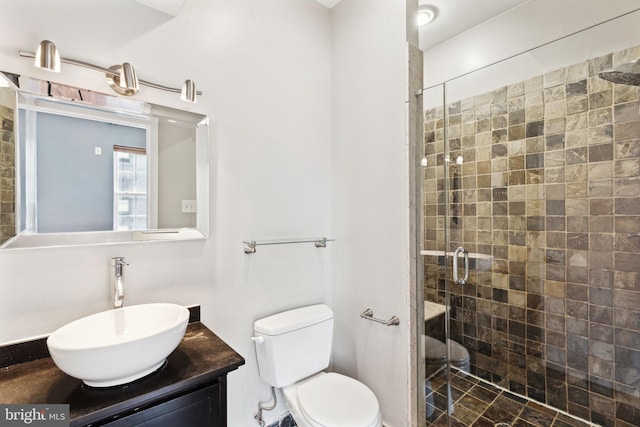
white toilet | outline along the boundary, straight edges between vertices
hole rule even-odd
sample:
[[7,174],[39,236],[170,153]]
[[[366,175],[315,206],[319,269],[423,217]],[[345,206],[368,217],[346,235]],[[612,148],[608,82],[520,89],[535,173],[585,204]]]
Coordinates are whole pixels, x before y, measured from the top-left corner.
[[263,380],[272,386],[281,389],[288,409],[299,427],[382,427],[381,415],[377,398],[367,386],[352,378],[340,374],[322,372],[329,366],[333,329],[333,311],[325,304],[317,304],[280,313],[258,320],[254,324],[254,338],[260,375]]

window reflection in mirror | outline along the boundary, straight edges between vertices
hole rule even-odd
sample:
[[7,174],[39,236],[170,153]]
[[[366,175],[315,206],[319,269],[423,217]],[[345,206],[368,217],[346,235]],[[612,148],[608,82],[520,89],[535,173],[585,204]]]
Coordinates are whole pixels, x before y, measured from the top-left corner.
[[147,161],[146,148],[139,148],[127,146],[114,145],[113,149],[114,153],[114,230],[142,230],[150,228],[147,221],[148,215],[147,202],[148,198],[147,177]]

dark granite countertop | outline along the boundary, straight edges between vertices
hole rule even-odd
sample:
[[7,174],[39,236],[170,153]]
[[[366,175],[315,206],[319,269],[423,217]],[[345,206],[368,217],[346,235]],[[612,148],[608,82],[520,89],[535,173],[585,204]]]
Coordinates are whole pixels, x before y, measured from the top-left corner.
[[79,380],[69,376],[60,370],[49,357],[0,368],[0,404],[47,404],[64,403],[70,405],[71,425],[83,425],[113,416],[126,411],[213,381],[244,364],[244,359],[216,335],[200,322],[189,324],[182,342],[168,358],[167,362],[159,371],[127,385],[103,389],[92,388],[85,385]]

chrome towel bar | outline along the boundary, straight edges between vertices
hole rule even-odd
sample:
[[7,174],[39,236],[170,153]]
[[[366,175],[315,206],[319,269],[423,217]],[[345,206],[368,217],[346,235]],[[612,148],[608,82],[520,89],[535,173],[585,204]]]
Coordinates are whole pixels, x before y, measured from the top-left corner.
[[374,317],[373,318],[373,313],[372,309],[368,308],[363,312],[360,315],[361,318],[373,321],[387,326],[398,325],[400,324],[399,318],[395,315],[390,318],[389,320],[385,320]]
[[326,243],[335,241],[336,240],[324,237],[319,238],[307,238],[287,239],[279,240],[243,241],[243,250],[245,254],[252,254],[256,252],[256,247],[263,245],[277,245],[286,244],[309,243],[314,243],[316,248],[324,248],[327,246]]

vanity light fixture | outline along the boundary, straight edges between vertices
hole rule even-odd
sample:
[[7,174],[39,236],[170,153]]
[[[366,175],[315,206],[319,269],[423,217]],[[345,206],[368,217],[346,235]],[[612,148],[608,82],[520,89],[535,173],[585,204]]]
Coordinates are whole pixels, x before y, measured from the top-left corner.
[[129,63],[124,63],[121,65],[113,66],[109,68],[114,74],[112,75],[106,74],[109,86],[116,92],[122,95],[131,96],[139,92],[139,80],[133,66]]
[[195,103],[196,101],[196,91],[194,82],[189,79],[184,82],[181,93],[181,99],[185,101]]
[[139,79],[134,68],[130,63],[126,62],[120,65],[116,65],[106,68],[82,61],[68,58],[60,57],[56,47],[50,40],[43,40],[38,47],[36,53],[25,51],[19,51],[20,57],[34,58],[36,67],[56,72],[60,72],[60,63],[65,63],[91,69],[105,74],[109,85],[114,91],[121,95],[128,96],[132,96],[139,92],[139,86],[142,85],[157,89],[181,94],[181,99],[194,104],[197,100],[196,95],[202,95],[202,91],[196,91],[194,82],[191,80],[186,80],[182,89],[173,88]]
[[48,40],[42,40],[38,46],[35,56],[35,66],[39,68],[54,72],[60,72],[60,57],[55,44]]

